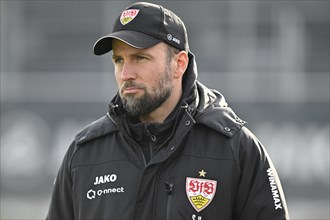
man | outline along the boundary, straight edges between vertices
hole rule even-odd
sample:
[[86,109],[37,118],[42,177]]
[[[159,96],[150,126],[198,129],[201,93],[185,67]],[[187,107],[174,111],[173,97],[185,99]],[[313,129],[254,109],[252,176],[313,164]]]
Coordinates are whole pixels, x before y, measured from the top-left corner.
[[261,143],[245,126],[245,122],[236,116],[219,92],[209,89],[197,81],[197,69],[194,56],[189,50],[186,28],[178,16],[161,6],[148,3],[135,3],[124,10],[115,22],[112,33],[99,39],[94,46],[94,54],[100,55],[113,51],[112,59],[115,67],[115,77],[119,88],[118,93],[111,101],[107,115],[83,129],[76,137],[66,154],[55,182],[54,190],[47,219],[167,219],[171,220],[182,219],[204,220],[217,219],[288,219],[288,213],[281,185],[274,167]]

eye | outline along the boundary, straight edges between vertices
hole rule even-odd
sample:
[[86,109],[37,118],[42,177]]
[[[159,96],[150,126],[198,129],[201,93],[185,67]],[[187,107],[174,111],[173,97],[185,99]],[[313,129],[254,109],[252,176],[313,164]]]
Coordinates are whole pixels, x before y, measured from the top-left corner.
[[123,59],[120,57],[115,57],[117,58],[113,58],[113,63],[116,64],[122,64],[123,63]]
[[148,54],[142,53],[138,53],[134,55],[134,60],[137,62],[144,62],[148,60],[150,60],[150,56]]
[[144,61],[142,60],[146,59],[146,57],[138,55],[136,57],[137,62],[138,61]]

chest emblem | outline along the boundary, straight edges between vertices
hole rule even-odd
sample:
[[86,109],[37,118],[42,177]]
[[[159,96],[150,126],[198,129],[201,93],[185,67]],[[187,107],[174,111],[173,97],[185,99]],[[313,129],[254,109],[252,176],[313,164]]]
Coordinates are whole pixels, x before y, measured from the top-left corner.
[[210,204],[213,199],[216,192],[217,185],[217,181],[213,180],[197,178],[186,177],[186,193],[189,200],[191,204],[195,209],[198,213],[204,209]]

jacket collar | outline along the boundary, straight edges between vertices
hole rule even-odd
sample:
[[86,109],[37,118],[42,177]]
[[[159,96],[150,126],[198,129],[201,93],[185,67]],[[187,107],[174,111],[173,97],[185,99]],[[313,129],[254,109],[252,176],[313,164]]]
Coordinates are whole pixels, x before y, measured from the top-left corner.
[[108,113],[107,115],[90,124],[79,132],[76,136],[75,139],[76,144],[78,145],[107,134],[117,131],[118,129],[115,122],[114,121],[110,116]]
[[[202,124],[221,133],[227,137],[231,137],[245,125],[248,123],[240,119],[228,105],[222,94],[214,90],[208,88],[198,81],[197,80],[198,72],[194,54],[189,51],[189,62],[188,67],[184,75],[183,84],[183,93],[182,98],[175,111],[180,112],[177,108],[184,109],[191,119],[192,119],[197,123]],[[96,121],[78,133],[75,139],[78,144],[83,143],[87,141],[118,130],[118,127],[122,126],[126,131],[128,130],[127,123],[123,123],[123,121],[125,114],[121,105],[121,101],[118,93],[111,101],[107,115]]]

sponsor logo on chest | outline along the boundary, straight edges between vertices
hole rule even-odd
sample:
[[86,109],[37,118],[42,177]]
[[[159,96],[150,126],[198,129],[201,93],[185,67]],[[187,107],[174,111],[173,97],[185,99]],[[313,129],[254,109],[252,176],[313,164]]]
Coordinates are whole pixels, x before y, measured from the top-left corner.
[[97,185],[105,183],[114,182],[117,180],[117,175],[115,174],[107,174],[109,175],[104,175],[95,177],[95,180],[94,185]]
[[[87,199],[92,200],[98,198],[96,197],[109,196],[112,194],[116,194],[120,193],[120,194],[125,192],[125,188],[123,186],[115,184],[116,185],[111,184],[110,187],[106,187],[106,185],[102,185],[100,184],[111,183],[116,183],[117,179],[117,175],[115,174],[106,174],[108,175],[104,175],[96,176],[94,181],[93,184],[93,185],[97,186],[94,188],[94,187],[88,190],[86,194]],[[101,186],[101,190],[100,188]]]

